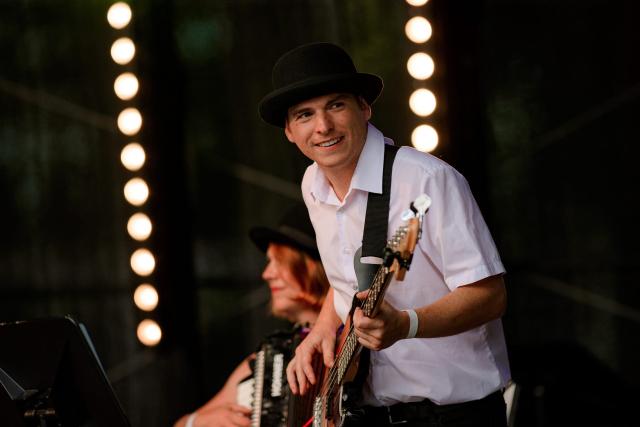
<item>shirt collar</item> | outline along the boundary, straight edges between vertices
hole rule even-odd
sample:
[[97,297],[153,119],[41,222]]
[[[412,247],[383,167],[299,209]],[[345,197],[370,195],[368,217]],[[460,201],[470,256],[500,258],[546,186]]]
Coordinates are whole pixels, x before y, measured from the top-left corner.
[[316,200],[323,203],[327,203],[329,197],[333,192],[330,185],[323,172],[318,166],[315,162],[311,166],[313,169],[314,174],[312,176],[310,191],[311,196]]
[[384,148],[385,140],[383,135],[379,130],[369,123],[368,126],[366,141],[360,156],[351,181],[350,189],[356,189],[376,193],[382,193],[382,179],[384,156]]
[[[382,194],[382,180],[384,157],[384,144],[387,143],[393,145],[393,141],[384,137],[382,133],[376,128],[372,124],[368,123],[367,136],[365,143],[357,163],[347,194],[353,189]],[[323,203],[328,203],[337,205],[341,204],[331,187],[322,170],[314,162],[313,167],[315,172],[312,181],[310,192],[313,198]]]

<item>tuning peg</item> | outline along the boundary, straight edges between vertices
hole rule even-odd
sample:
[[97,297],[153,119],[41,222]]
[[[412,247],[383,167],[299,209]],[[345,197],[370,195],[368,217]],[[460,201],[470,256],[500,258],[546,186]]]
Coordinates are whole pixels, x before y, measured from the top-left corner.
[[432,202],[431,198],[427,195],[423,193],[415,199],[415,201],[411,204],[411,208],[417,215],[421,216],[425,214],[427,210],[430,206]]

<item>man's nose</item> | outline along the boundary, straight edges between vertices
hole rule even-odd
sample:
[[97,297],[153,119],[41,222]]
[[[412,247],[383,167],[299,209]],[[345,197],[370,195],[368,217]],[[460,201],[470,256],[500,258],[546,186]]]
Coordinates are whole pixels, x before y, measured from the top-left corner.
[[323,134],[327,133],[333,129],[333,123],[331,118],[328,114],[324,112],[319,112],[316,117],[316,132]]

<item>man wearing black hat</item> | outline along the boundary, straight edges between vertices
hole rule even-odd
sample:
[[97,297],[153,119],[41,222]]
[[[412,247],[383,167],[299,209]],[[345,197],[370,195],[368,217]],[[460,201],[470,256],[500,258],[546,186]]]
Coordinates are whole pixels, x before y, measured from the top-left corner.
[[[401,223],[400,215],[419,194],[426,193],[433,201],[423,223],[423,235],[416,247],[410,270],[403,282],[391,281],[378,315],[369,319],[357,308],[352,318],[358,341],[371,350],[369,375],[363,389],[364,425],[388,425],[400,423],[410,426],[439,426],[506,426],[505,407],[500,391],[511,378],[500,317],[506,308],[506,294],[503,279],[504,269],[490,234],[464,177],[443,161],[408,147],[402,147],[396,152],[391,175],[388,231],[390,235]],[[259,110],[263,121],[284,129],[286,137],[314,162],[307,170],[302,182],[303,196],[316,232],[318,247],[331,287],[313,331],[301,344],[286,371],[292,391],[304,394],[312,383],[319,381],[311,366],[313,355],[321,352],[327,367],[333,362],[336,327],[347,319],[354,293],[361,299],[353,260],[362,244],[368,195],[382,193],[385,153],[393,142],[369,123],[372,105],[382,90],[382,80],[377,76],[358,72],[348,54],[338,46],[327,43],[313,43],[288,51],[275,64],[272,75],[274,88],[260,103]]]

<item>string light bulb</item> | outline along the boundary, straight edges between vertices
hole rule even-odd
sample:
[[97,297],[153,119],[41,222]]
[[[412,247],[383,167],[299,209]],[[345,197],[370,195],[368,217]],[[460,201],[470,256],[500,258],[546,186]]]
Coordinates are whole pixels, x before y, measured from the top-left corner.
[[143,179],[135,177],[131,179],[125,184],[124,191],[125,198],[128,202],[134,206],[140,206],[144,204],[147,200],[149,195],[149,189],[146,183]]
[[122,65],[126,65],[132,60],[135,55],[135,46],[133,42],[129,37],[123,37],[116,40],[112,45],[111,50],[111,54],[112,58],[117,64]]
[[409,100],[409,104],[411,109],[415,114],[419,116],[424,117],[428,116],[433,113],[436,107],[436,99],[434,94],[429,90],[424,88],[420,88],[413,92]]
[[423,124],[415,128],[411,135],[411,141],[413,146],[418,150],[424,152],[431,152],[437,147],[438,143],[438,133],[433,127],[429,125]]
[[127,3],[121,2],[117,2],[112,5],[108,10],[107,15],[107,20],[111,26],[115,29],[121,29],[125,27],[130,23],[132,16],[132,12],[130,7]]
[[144,149],[138,142],[133,142],[128,144],[122,149],[120,159],[121,157],[121,162],[125,168],[131,171],[138,171],[144,164],[146,159],[146,155]]
[[148,276],[152,274],[155,269],[155,259],[152,253],[148,249],[144,248],[140,248],[135,251],[132,255],[130,260],[130,264],[133,271],[137,274],[141,276]]
[[425,80],[429,78],[433,75],[435,69],[435,65],[433,60],[429,54],[422,52],[417,52],[410,56],[407,62],[407,69],[410,75],[414,78],[418,80]]
[[122,100],[129,100],[133,98],[137,93],[139,88],[139,83],[137,78],[134,74],[129,72],[126,72],[119,75],[114,82],[114,91],[118,97]]
[[424,5],[429,1],[427,0],[406,0],[407,3],[412,6],[419,7]]
[[158,292],[153,286],[147,283],[143,283],[137,287],[134,293],[134,301],[137,307],[142,310],[147,312],[153,310],[157,307],[159,300]]
[[142,124],[142,117],[138,109],[131,107],[125,109],[120,113],[118,117],[117,122],[118,127],[123,134],[130,136],[137,134],[141,128]]
[[147,215],[139,212],[132,215],[128,221],[127,226],[127,230],[130,236],[134,239],[138,241],[143,241],[147,239],[150,235],[152,231],[152,225],[151,221]]
[[157,345],[161,341],[162,337],[162,330],[158,324],[158,323],[153,320],[149,319],[143,319],[139,324],[137,330],[137,336],[139,340],[143,345],[151,347]]
[[418,44],[424,43],[430,39],[432,34],[432,28],[428,20],[421,16],[415,16],[409,20],[405,26],[405,33],[408,38],[413,42]]

